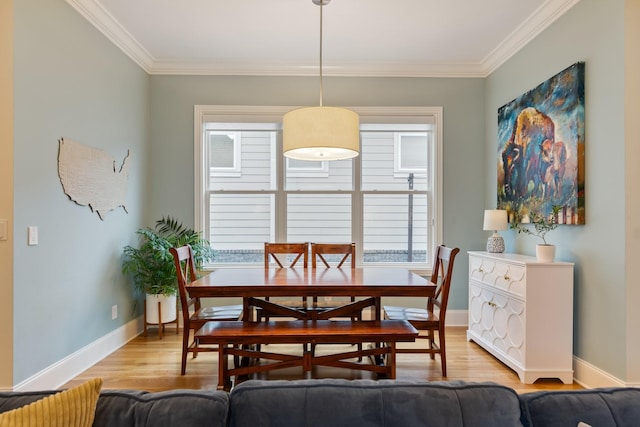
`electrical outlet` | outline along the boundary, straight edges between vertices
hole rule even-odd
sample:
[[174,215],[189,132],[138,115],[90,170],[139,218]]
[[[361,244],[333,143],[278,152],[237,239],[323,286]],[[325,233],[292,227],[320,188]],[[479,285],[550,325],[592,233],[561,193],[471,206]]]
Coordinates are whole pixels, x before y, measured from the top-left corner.
[[117,305],[113,305],[112,308],[112,320],[113,320],[117,319],[118,316]]

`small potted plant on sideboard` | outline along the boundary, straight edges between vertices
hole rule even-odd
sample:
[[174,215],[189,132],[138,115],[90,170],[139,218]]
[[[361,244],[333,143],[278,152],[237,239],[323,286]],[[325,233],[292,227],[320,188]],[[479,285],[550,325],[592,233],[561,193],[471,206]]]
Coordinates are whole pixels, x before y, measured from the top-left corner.
[[553,262],[555,258],[555,245],[549,244],[546,239],[546,234],[557,228],[558,224],[557,219],[558,214],[563,206],[554,205],[550,214],[546,216],[533,212],[529,218],[529,222],[520,222],[522,223],[512,222],[511,229],[517,229],[518,233],[522,233],[531,235],[541,239],[542,243],[536,245],[536,256],[538,261],[543,262]]

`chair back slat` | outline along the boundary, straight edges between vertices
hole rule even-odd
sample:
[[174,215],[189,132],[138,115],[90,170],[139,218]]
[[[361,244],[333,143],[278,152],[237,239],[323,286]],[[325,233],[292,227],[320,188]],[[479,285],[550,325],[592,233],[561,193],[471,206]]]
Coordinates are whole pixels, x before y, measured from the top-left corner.
[[[308,268],[308,259],[309,243],[270,243],[268,242],[264,244],[264,258],[265,268],[269,269],[271,265],[271,261],[274,261],[279,268],[293,268],[298,265],[298,261],[302,258],[302,268]],[[292,261],[287,262],[287,256],[293,256]]]
[[337,255],[342,256],[335,267],[340,268],[344,265],[349,258],[350,260],[350,268],[355,268],[356,264],[356,248],[355,243],[334,244],[332,243],[311,243],[311,256],[312,268],[316,268],[319,260],[325,267],[330,268],[331,264],[325,255]]

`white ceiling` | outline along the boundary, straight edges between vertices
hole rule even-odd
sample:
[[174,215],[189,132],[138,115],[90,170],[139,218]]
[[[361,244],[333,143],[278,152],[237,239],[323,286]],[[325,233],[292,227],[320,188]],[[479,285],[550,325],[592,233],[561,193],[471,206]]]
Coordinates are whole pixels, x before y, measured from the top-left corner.
[[[469,77],[485,77],[580,0],[332,0],[323,10],[323,75]],[[317,75],[319,68],[320,7],[307,0],[66,0],[72,6],[150,74],[273,75]]]

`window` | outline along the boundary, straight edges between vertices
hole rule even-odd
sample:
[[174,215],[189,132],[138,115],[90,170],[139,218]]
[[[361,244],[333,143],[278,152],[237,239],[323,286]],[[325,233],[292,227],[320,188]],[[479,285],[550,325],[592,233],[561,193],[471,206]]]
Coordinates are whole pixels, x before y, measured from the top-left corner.
[[328,162],[313,162],[287,159],[282,155],[281,116],[292,108],[285,107],[196,106],[195,126],[202,131],[196,133],[196,225],[211,242],[216,254],[213,266],[248,264],[261,265],[263,261],[263,242],[270,241],[356,242],[358,249],[357,265],[393,265],[425,270],[430,268],[434,247],[441,239],[441,181],[440,172],[442,108],[353,108],[361,117],[361,155],[353,159]]
[[427,170],[428,164],[428,150],[426,144],[430,135],[421,132],[407,133],[398,132],[394,134],[394,174],[418,173],[417,174],[423,173]]
[[241,135],[237,132],[205,129],[205,139],[207,142],[206,150],[208,150],[208,158],[210,173],[215,176],[238,176],[241,174],[240,139]]

